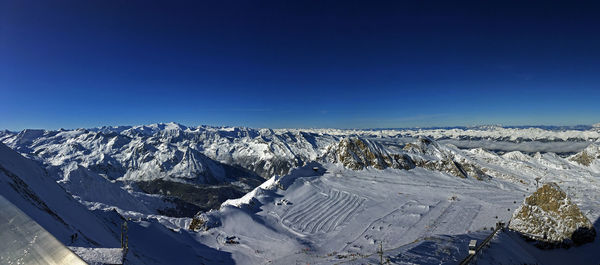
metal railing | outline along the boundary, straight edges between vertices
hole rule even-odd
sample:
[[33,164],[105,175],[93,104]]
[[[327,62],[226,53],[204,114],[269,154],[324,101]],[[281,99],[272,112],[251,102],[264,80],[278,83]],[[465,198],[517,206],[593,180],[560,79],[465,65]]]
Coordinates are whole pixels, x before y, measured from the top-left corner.
[[487,245],[496,234],[504,228],[504,223],[500,222],[496,224],[496,228],[495,229],[490,235],[485,238],[483,242],[476,247],[475,252],[474,254],[470,254],[459,264],[461,265],[465,265],[470,263],[481,250],[483,247]]

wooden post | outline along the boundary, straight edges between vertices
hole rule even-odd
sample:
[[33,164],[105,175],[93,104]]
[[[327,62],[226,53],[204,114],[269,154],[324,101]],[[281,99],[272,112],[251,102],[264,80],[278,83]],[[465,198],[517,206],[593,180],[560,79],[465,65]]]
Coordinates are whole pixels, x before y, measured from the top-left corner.
[[128,229],[127,224],[127,220],[125,220],[122,225],[121,230],[121,248],[126,249],[128,248],[128,238],[127,231]]
[[379,248],[378,253],[380,257],[380,264],[383,265],[383,253],[382,242],[379,243]]

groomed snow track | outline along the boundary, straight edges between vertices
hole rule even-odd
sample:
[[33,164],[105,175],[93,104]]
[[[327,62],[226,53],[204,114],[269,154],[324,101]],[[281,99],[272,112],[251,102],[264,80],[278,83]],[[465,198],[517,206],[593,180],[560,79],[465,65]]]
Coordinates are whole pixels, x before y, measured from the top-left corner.
[[365,199],[353,194],[344,191],[340,191],[335,189],[331,189],[328,194],[319,193],[315,194],[309,199],[293,207],[282,219],[283,224],[286,225],[295,231],[304,234],[328,233],[347,221],[357,210],[364,203]]

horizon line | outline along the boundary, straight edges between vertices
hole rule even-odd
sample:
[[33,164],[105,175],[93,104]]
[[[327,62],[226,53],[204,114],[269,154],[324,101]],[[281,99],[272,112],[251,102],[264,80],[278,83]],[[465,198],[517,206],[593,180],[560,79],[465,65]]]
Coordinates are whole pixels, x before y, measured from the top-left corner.
[[483,127],[497,127],[510,129],[511,128],[523,129],[528,128],[540,128],[544,127],[557,128],[574,128],[581,127],[600,128],[600,123],[568,125],[546,124],[527,125],[529,124],[515,125],[489,124],[471,125],[439,126],[432,126],[422,127],[418,126],[410,127],[365,127],[347,128],[325,127],[261,127],[232,125],[211,125],[207,124],[193,125],[187,125],[177,122],[159,122],[155,123],[132,125],[106,125],[94,127],[60,128],[55,129],[41,128],[24,128],[19,130],[1,129],[1,131],[18,132],[29,130],[60,131],[62,130],[67,131],[82,130],[97,130],[105,128],[113,128],[126,127],[130,128],[157,125],[166,125],[173,124],[189,128],[207,127],[218,128],[237,128],[260,129],[289,130],[325,130],[329,129],[334,130],[363,130],[367,131],[371,130],[408,130],[417,129],[424,130],[447,129],[463,129]]

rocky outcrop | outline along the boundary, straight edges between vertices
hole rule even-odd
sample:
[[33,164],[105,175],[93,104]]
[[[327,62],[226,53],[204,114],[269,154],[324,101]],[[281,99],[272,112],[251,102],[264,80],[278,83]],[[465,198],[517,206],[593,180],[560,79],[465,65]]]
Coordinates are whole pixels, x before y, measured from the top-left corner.
[[600,159],[600,146],[599,146],[595,144],[590,145],[580,152],[570,157],[569,160],[573,161],[585,166],[590,166],[596,159]]
[[219,219],[214,215],[216,211],[212,211],[208,212],[200,212],[193,217],[191,222],[189,226],[189,229],[195,231],[206,231],[210,229],[221,225],[221,223]]
[[573,244],[578,245],[593,241],[596,234],[594,227],[587,217],[581,212],[577,205],[573,203],[563,190],[555,183],[546,183],[531,195],[526,198],[523,203],[514,213],[510,223],[509,228],[520,233],[526,237],[537,241],[539,247],[565,246],[569,246]]
[[463,169],[462,171],[461,165],[449,159],[439,160],[431,160],[415,159],[415,163],[418,167],[422,167],[430,170],[437,171],[445,172],[455,176],[463,178],[467,178],[467,174]]
[[445,172],[458,177],[465,178],[472,177],[481,180],[490,178],[484,171],[474,164],[463,159],[459,159],[450,151],[445,147],[439,144],[435,141],[426,137],[422,137],[413,143],[409,143],[404,146],[403,150],[409,153],[416,166],[436,171]]
[[403,154],[390,154],[379,144],[369,140],[356,137],[342,139],[340,142],[329,147],[325,155],[325,161],[332,163],[340,163],[347,168],[355,170],[360,170],[368,167],[372,167],[377,169],[392,168],[410,169],[415,167],[414,163],[410,157],[410,156]]
[[372,167],[378,169],[392,168],[408,170],[417,167],[421,167],[431,170],[445,172],[462,178],[473,177],[480,180],[490,178],[484,171],[475,165],[466,161],[459,162],[452,153],[436,142],[428,138],[422,137],[415,142],[406,144],[400,152],[396,153],[391,152],[376,141],[355,137],[343,138],[339,143],[330,146],[325,155],[326,162],[333,163],[341,163],[344,167],[355,170],[360,170],[368,167]]

